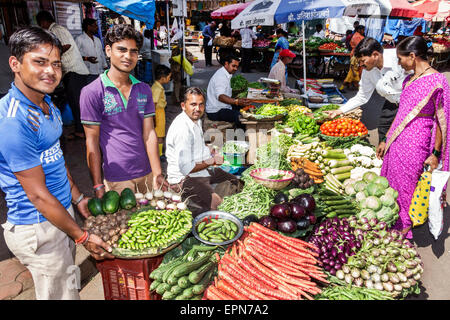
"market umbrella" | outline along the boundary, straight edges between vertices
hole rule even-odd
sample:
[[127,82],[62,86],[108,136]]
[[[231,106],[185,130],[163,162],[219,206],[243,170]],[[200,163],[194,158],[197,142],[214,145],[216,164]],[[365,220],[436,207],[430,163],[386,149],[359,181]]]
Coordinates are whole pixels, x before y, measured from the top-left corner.
[[443,21],[447,19],[450,15],[450,0],[428,0],[424,1],[417,2],[412,4],[415,9],[424,14],[424,19],[428,21]]
[[235,17],[247,7],[252,3],[250,2],[243,2],[245,3],[240,3],[228,5],[216,10],[211,13],[211,18],[215,19],[219,19],[230,20],[234,18]]

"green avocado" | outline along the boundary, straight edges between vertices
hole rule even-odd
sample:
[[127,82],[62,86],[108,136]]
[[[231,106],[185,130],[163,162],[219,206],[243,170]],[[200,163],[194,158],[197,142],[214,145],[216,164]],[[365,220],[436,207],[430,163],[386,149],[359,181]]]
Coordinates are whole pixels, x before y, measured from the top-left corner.
[[112,190],[105,193],[102,198],[102,208],[105,213],[110,214],[114,214],[119,208],[120,201],[120,197],[119,193],[113,190]]
[[126,188],[121,192],[120,197],[120,204],[121,208],[129,210],[136,206],[136,200],[134,192],[129,188]]

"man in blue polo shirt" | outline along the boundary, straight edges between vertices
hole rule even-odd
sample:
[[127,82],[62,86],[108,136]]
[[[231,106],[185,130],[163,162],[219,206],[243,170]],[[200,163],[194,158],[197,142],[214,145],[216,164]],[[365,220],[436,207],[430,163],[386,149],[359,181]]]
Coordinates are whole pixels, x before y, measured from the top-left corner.
[[8,210],[6,223],[2,225],[7,246],[16,257],[30,270],[34,282],[37,299],[79,299],[78,289],[70,284],[70,280],[75,275],[69,271],[74,264],[75,247],[74,243],[83,243],[96,259],[112,256],[102,249],[110,251],[110,247],[95,235],[90,235],[79,227],[74,218],[73,203],[86,218],[89,214],[87,207],[87,198],[78,190],[66,168],[62,151],[59,142],[62,131],[61,114],[51,101],[50,95],[61,80],[61,44],[54,35],[38,27],[30,27],[18,31],[11,36],[9,43],[11,54],[9,64],[15,76],[14,81],[7,95],[0,100],[0,186],[5,193]]
[[151,89],[149,85],[136,79],[130,74],[137,64],[139,49],[142,45],[142,35],[130,25],[122,24],[110,28],[105,37],[105,51],[111,63],[111,68],[102,74],[98,78],[82,89],[80,99],[81,121],[84,126],[86,137],[87,161],[93,182],[93,186],[97,197],[102,197],[105,191],[113,190],[119,192],[126,188],[145,193],[147,188],[160,188],[162,183],[166,189],[168,185],[162,174],[157,138],[153,121],[155,110]]

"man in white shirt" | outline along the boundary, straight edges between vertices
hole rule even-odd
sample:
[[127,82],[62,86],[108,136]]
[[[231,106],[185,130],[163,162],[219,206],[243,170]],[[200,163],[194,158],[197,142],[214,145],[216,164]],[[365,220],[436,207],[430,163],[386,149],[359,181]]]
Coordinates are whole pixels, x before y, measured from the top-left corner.
[[181,105],[183,111],[176,117],[169,128],[166,138],[166,145],[167,169],[168,181],[172,190],[178,192],[182,190],[184,199],[188,198],[202,208],[193,212],[194,217],[200,213],[211,210],[216,210],[218,205],[222,202],[222,198],[212,189],[211,184],[227,181],[233,181],[237,183],[238,179],[234,176],[226,172],[219,168],[213,166],[223,164],[223,157],[219,154],[210,150],[205,144],[202,127],[201,120],[205,110],[205,97],[200,88],[192,87],[187,89],[184,96],[184,100]]
[[239,66],[239,58],[233,55],[229,55],[224,58],[223,63],[224,63],[223,67],[216,71],[216,72],[210,80],[207,89],[206,112],[208,118],[213,121],[225,121],[234,123],[236,127],[244,129],[244,127],[239,120],[240,112],[240,108],[249,105],[250,101],[247,99],[242,99],[232,98],[231,77],[237,70]]
[[76,38],[75,41],[82,56],[84,62],[89,71],[90,77],[89,82],[96,78],[108,68],[103,46],[100,39],[95,36],[98,32],[98,28],[97,21],[91,18],[87,18],[83,20],[82,27],[83,33]]
[[313,35],[314,37],[323,38],[321,39],[325,38],[325,31],[324,33],[322,24],[317,24],[316,27],[316,31]]
[[242,61],[242,65],[241,67],[242,73],[250,73],[251,71],[251,60],[253,51],[252,47],[253,41],[257,39],[256,35],[250,27],[247,27],[240,30],[240,33],[242,41],[241,47]]
[[36,16],[36,21],[40,27],[53,33],[59,40],[63,47],[61,59],[62,63],[63,81],[67,100],[72,110],[75,126],[75,136],[81,138],[85,137],[83,127],[80,120],[80,112],[79,99],[82,88],[88,83],[89,71],[85,64],[73,37],[67,29],[60,25],[56,24],[52,14],[47,11],[40,11]]
[[398,63],[398,59],[396,53],[396,49],[384,49],[379,42],[372,38],[365,37],[355,48],[355,55],[358,59],[363,69],[358,93],[345,104],[335,111],[329,112],[330,117],[334,117],[340,114],[348,112],[367,103],[375,90],[380,95],[386,99],[382,109],[380,121],[378,127],[379,140],[380,142],[376,152],[384,148],[386,135],[394,119],[397,112],[404,79],[407,75],[404,70]]
[[287,75],[286,68],[287,70],[287,65],[291,63],[296,56],[293,52],[288,49],[283,49],[279,55],[279,60],[272,68],[269,73],[268,78],[278,80],[280,81],[280,89],[282,93],[285,98],[294,98],[301,99],[300,92],[295,89],[291,89],[287,84]]

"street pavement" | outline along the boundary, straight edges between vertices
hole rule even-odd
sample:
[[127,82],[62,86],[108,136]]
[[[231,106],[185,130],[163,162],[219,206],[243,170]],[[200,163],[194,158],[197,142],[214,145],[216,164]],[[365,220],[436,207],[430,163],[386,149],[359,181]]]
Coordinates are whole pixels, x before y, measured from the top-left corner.
[[[420,295],[407,298],[413,300],[445,300],[450,299],[450,245],[449,228],[450,220],[445,218],[443,232],[437,241],[434,241],[428,230],[428,223],[413,230],[414,239],[425,266],[422,281],[422,291]],[[2,234],[0,234],[0,299],[30,300],[35,299],[34,292],[29,274],[24,268],[13,256],[7,249]],[[77,259],[76,264],[82,268],[82,287],[80,294],[81,300],[104,300],[103,286],[101,276],[95,268],[95,262],[82,247],[77,252]],[[65,158],[72,175],[83,193],[92,197],[91,185],[88,168],[86,164],[86,160],[84,140],[74,140],[67,143],[65,154]],[[378,138],[376,132],[379,117],[383,103],[383,99],[375,93],[368,103],[362,107],[363,111],[362,120],[369,130],[371,143],[376,145]],[[202,88],[206,91],[208,81],[220,66],[214,58],[212,67],[204,67],[203,54],[199,52],[199,47],[187,47],[199,60],[195,65],[195,73],[190,80],[190,85]],[[181,112],[181,107],[171,104],[171,99],[168,95],[168,105],[166,109],[167,126],[169,126],[174,117]],[[6,204],[4,198],[4,194],[0,192],[0,224],[6,220]],[[250,81],[255,81],[262,77],[267,77],[267,73],[254,72],[243,75]],[[348,91],[343,94],[348,98],[353,96],[357,91]],[[290,86],[294,88],[294,79],[290,76],[289,81]],[[446,208],[444,216],[448,217],[450,209]],[[447,76],[450,82],[450,72],[446,72]],[[78,222],[81,223],[81,219],[78,215]],[[67,127],[65,131],[71,131]]]

